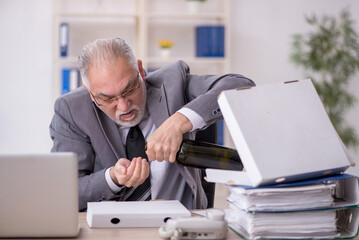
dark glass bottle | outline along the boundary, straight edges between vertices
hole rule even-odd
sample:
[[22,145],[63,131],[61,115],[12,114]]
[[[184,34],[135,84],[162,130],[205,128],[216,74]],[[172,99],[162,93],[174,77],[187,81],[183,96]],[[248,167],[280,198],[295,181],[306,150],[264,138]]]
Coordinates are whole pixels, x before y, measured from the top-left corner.
[[191,167],[202,168],[210,168],[228,170],[242,170],[243,166],[240,158],[236,150],[218,145],[202,142],[190,140],[183,140],[179,150],[176,157],[176,162],[183,165]]

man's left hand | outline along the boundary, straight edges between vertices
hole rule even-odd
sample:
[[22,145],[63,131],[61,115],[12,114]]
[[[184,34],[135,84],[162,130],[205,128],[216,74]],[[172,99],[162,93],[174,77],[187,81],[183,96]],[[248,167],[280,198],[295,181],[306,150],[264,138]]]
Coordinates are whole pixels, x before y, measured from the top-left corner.
[[172,163],[176,161],[176,155],[182,142],[183,134],[191,130],[193,126],[189,119],[180,113],[176,112],[163,123],[156,131],[151,134],[147,140],[147,149],[146,153],[150,161],[156,160],[160,162],[166,160]]

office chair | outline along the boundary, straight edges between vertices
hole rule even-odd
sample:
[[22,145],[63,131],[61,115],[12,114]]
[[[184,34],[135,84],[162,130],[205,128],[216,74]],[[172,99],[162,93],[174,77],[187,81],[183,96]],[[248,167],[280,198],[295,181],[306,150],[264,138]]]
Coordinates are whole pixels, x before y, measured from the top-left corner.
[[[215,124],[210,125],[207,129],[200,131],[197,132],[195,140],[205,142],[217,144],[217,123],[213,123]],[[215,187],[215,183],[210,183],[203,179],[205,175],[206,177],[205,170],[201,170],[201,177],[202,185],[207,197],[208,201],[208,208],[213,208],[214,204]]]

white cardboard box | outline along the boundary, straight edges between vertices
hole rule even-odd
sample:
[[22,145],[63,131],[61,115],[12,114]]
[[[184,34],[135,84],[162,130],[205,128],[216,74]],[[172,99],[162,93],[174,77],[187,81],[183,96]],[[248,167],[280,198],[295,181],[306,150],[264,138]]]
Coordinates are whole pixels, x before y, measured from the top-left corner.
[[265,85],[244,89],[231,90],[223,91],[218,98],[218,102],[235,145],[243,163],[245,171],[235,171],[207,169],[207,181],[212,182],[232,183],[251,186],[267,185],[282,182],[287,182],[322,176],[345,171],[352,164],[341,141],[328,116],[311,80],[302,80],[291,82]]
[[177,200],[173,200],[169,201],[140,201],[118,202],[92,202],[88,203],[86,220],[90,228],[110,228],[153,227],[159,227],[164,224],[166,219],[170,218],[185,217],[190,217],[191,215],[190,211],[186,208]]

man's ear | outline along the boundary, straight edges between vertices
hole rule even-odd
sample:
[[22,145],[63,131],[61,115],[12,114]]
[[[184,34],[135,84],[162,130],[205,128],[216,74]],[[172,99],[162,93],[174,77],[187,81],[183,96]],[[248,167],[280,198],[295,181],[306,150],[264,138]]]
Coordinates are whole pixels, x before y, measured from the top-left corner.
[[145,80],[145,78],[146,74],[144,68],[143,70],[142,62],[139,58],[137,61],[138,65],[138,68],[140,73],[143,80]]

